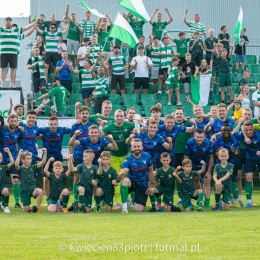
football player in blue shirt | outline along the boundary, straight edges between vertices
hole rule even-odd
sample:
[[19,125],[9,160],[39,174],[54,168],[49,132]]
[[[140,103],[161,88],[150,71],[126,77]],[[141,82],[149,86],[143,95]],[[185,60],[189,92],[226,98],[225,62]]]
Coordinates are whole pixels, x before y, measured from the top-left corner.
[[[16,159],[18,154],[17,153],[17,147],[16,147],[19,137],[20,139],[21,132],[18,127],[18,116],[13,114],[12,114],[8,116],[8,121],[7,119],[8,126],[3,126],[0,133],[1,139],[0,151],[2,154],[3,161],[2,162],[3,165],[7,165],[10,164],[10,159],[8,155],[4,150],[4,148],[9,148],[10,151],[15,161]],[[9,169],[9,171],[12,183],[12,187],[15,203],[15,208],[21,208],[20,203],[19,205],[20,193],[20,182],[18,177],[18,173],[14,165]]]
[[[141,151],[143,150],[142,141],[139,139],[133,139],[131,143],[131,148],[132,154],[127,157],[126,158],[118,175],[118,179],[122,180],[120,190],[122,201],[122,213],[128,213],[127,202],[128,194],[135,190],[135,200],[134,198],[135,206],[135,210],[138,212],[143,212],[145,208],[146,204],[147,198],[148,181],[150,181],[150,186],[154,185],[153,166],[151,159],[151,157],[148,153]],[[123,178],[126,173],[127,177]]]
[[[47,154],[47,160],[52,157],[57,161],[63,162],[62,147],[63,136],[70,133],[70,128],[64,127],[59,127],[58,117],[54,116],[51,116],[48,123],[49,127],[41,127],[38,132],[42,139],[43,143],[42,147],[47,149],[48,153]],[[44,189],[46,197],[47,203],[49,198],[50,190],[50,183],[48,178],[44,176]],[[52,172],[53,164],[55,162],[51,162],[49,166],[49,167],[48,171]]]
[[[94,123],[89,122],[90,111],[88,107],[84,106],[80,108],[79,113],[80,122],[79,124],[75,124],[72,126],[70,136],[72,137],[74,134],[76,130],[80,130],[80,134],[77,138],[77,140],[83,137],[87,137],[88,135],[88,128]],[[74,147],[74,152],[72,146],[69,146],[69,150],[71,155],[73,152],[74,164],[75,168],[78,165],[83,163],[83,147],[84,146],[80,145]],[[73,189],[74,199],[75,202],[78,202],[78,194],[76,184],[79,180],[78,173],[74,173]],[[67,211],[71,211],[73,207],[70,207]]]
[[[204,127],[209,123],[210,119],[207,115],[205,115],[203,111],[203,107],[199,105],[194,105],[193,108],[193,113],[195,117],[196,127],[196,129],[200,129],[204,130]],[[210,139],[210,133],[209,131],[206,135],[206,138],[209,139]]]
[[190,159],[192,162],[193,166],[193,170],[196,171],[200,169],[201,165],[200,161],[204,161],[206,164],[206,169],[205,173],[200,175],[202,179],[196,178],[195,179],[196,188],[199,189],[200,187],[199,180],[203,181],[204,187],[204,194],[205,198],[204,207],[206,208],[210,208],[210,199],[211,185],[210,187],[211,179],[211,175],[212,169],[214,162],[214,150],[210,140],[206,139],[205,137],[205,133],[202,129],[197,129],[194,133],[194,138],[192,138],[186,143],[184,155],[184,159]]
[[107,147],[112,150],[114,151],[118,151],[118,147],[112,136],[113,135],[107,135],[106,137],[108,140],[99,136],[99,127],[95,125],[91,125],[88,130],[89,130],[89,135],[88,137],[84,137],[77,140],[76,139],[80,134],[80,130],[76,130],[70,141],[69,145],[72,146],[77,146],[81,145],[83,146],[83,150],[89,150],[87,149],[93,150],[94,154],[95,152],[95,157],[92,164],[99,167],[98,160],[105,147]]
[[243,207],[248,208],[253,206],[252,197],[252,189],[253,189],[252,185],[253,173],[255,170],[257,165],[259,173],[260,171],[260,152],[259,154],[260,146],[260,135],[259,131],[254,130],[253,123],[249,121],[244,123],[243,127],[242,132],[236,132],[235,131],[234,136],[245,145],[246,149],[246,158],[244,170],[245,172],[245,187],[247,200],[248,200],[246,205]]
[[218,117],[214,119],[211,119],[204,129],[205,133],[207,133],[213,130],[213,133],[212,140],[215,140],[216,136],[220,135],[221,133],[221,128],[226,120],[232,129],[235,122],[233,118],[227,117],[227,107],[225,104],[221,103],[217,106],[217,111]]
[[[236,158],[240,156],[240,146],[239,142],[235,137],[231,135],[231,129],[228,123],[224,123],[221,129],[221,135],[217,136],[216,140],[214,142],[213,147],[215,151],[216,156],[218,156],[218,152],[220,148],[225,148],[227,149],[229,153],[229,157],[228,162],[233,164],[234,166],[232,176],[232,190],[234,201],[234,206],[238,208],[240,208],[241,207],[238,201],[238,187],[236,179],[237,175],[237,163],[236,165],[237,160]],[[217,157],[216,162],[216,163],[220,163],[220,161]]]

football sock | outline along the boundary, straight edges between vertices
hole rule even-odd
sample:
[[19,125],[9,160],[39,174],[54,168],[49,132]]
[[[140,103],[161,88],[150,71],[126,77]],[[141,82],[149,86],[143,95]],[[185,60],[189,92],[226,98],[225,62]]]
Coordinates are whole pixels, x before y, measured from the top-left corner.
[[181,198],[180,193],[181,188],[179,183],[176,181],[176,188],[178,195],[179,198]]
[[238,195],[238,200],[241,201],[242,201],[242,195]]
[[121,183],[120,187],[120,191],[122,203],[127,203],[128,191],[128,186],[123,186]]
[[155,205],[155,195],[151,195],[150,197],[149,195],[150,199],[152,208],[155,209],[156,208]]
[[210,204],[210,198],[205,198],[204,204]]
[[95,196],[96,203],[97,211],[101,210],[100,209],[101,196]]
[[135,196],[135,192],[131,192],[130,196],[131,194],[131,201],[134,202]]
[[80,195],[79,197],[79,201],[81,205],[81,208],[84,209],[85,207],[85,200],[84,195]]
[[234,182],[232,182],[232,191],[234,200],[237,201],[238,199],[238,186],[236,181]]
[[246,196],[247,200],[251,200],[252,198],[252,182],[247,182],[246,180],[245,185]]
[[77,202],[79,201],[78,191],[77,190],[77,186],[75,182],[73,182],[73,191],[74,201]]
[[198,196],[198,207],[202,207],[203,195],[203,193],[199,193]]
[[219,206],[220,200],[220,194],[215,194],[216,206]]
[[62,206],[63,208],[67,208],[68,203],[69,199],[69,195],[63,195],[62,200],[63,205]]
[[3,206],[5,207],[8,206],[9,200],[9,195],[5,196],[4,197],[4,202]]
[[13,184],[12,186],[13,190],[14,200],[15,200],[15,204],[19,203],[20,195],[20,184]]

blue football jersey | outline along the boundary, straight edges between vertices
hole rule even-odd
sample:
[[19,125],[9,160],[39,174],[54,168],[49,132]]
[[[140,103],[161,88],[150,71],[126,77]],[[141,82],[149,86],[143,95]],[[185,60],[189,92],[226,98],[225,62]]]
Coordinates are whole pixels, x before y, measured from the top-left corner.
[[186,144],[184,154],[189,157],[189,158],[192,162],[195,169],[198,169],[202,167],[200,163],[201,160],[203,160],[206,164],[208,167],[210,159],[210,155],[214,154],[214,149],[211,143],[211,141],[205,138],[203,143],[199,146],[196,142],[194,138],[191,138]]
[[127,177],[135,182],[139,185],[141,186],[148,187],[148,169],[152,164],[151,157],[148,153],[144,152],[141,152],[141,156],[139,159],[135,158],[133,154],[132,154],[127,157],[126,158],[123,163],[122,168],[128,168],[129,170]]
[[83,151],[87,149],[92,149],[94,151],[95,155],[95,157],[93,161],[93,165],[98,165],[98,158],[99,158],[101,153],[103,152],[105,147],[110,143],[110,141],[104,138],[98,137],[98,142],[95,144],[92,143],[89,136],[85,138],[81,138],[77,141],[79,141],[81,146],[83,146]]
[[[221,132],[221,129],[224,123],[224,121],[221,121],[217,118],[215,118],[214,123],[212,125],[213,132],[214,134],[217,133]],[[227,117],[226,120],[230,126],[231,128],[232,130],[233,128],[233,126],[235,122],[234,119],[233,119],[229,117]]]
[[[208,118],[206,118],[202,121],[204,122],[198,123],[195,119],[196,125],[196,129],[200,129],[204,130],[204,127],[209,123],[210,119]],[[210,132],[206,133],[206,138],[209,139],[210,139]]]
[[47,149],[47,158],[49,158],[54,157],[55,159],[63,157],[62,154],[62,146],[63,136],[70,133],[70,128],[64,127],[57,127],[57,131],[56,132],[52,132],[50,131],[50,127],[41,127],[39,130],[39,134],[41,134],[42,135],[43,147]]

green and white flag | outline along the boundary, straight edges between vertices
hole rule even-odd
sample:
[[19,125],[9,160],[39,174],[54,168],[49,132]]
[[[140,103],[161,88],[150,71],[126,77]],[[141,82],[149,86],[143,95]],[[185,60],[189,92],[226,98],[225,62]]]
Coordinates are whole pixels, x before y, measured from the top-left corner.
[[207,106],[208,102],[209,95],[210,91],[210,87],[211,79],[212,75],[210,74],[206,75],[197,75],[198,80],[196,81],[194,78],[194,76],[190,76],[191,80],[191,99],[193,103],[197,105],[198,104],[202,106]]
[[138,38],[137,38],[135,33],[132,28],[123,16],[118,12],[117,16],[110,32],[108,37],[113,38],[115,38],[129,45],[130,47],[134,48],[138,42]]
[[241,31],[244,30],[243,14],[243,11],[240,5],[240,12],[238,18],[233,34],[236,41],[236,44],[239,44],[240,36]]
[[105,18],[106,16],[100,13],[95,9],[90,9],[86,3],[82,1],[80,1],[79,4],[80,4],[88,10],[93,14],[101,18]]
[[148,14],[146,9],[142,1],[143,0],[121,0],[118,4],[122,6],[127,10],[133,14],[134,15],[146,22],[149,22],[150,18],[149,14]]

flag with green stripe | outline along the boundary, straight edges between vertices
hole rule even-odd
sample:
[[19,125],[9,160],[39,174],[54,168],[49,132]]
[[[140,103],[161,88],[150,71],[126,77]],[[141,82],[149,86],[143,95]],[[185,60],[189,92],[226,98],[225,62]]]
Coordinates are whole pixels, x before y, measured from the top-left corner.
[[243,14],[243,11],[240,5],[240,12],[238,18],[233,34],[236,41],[236,44],[239,44],[240,36],[242,30],[244,30]]

